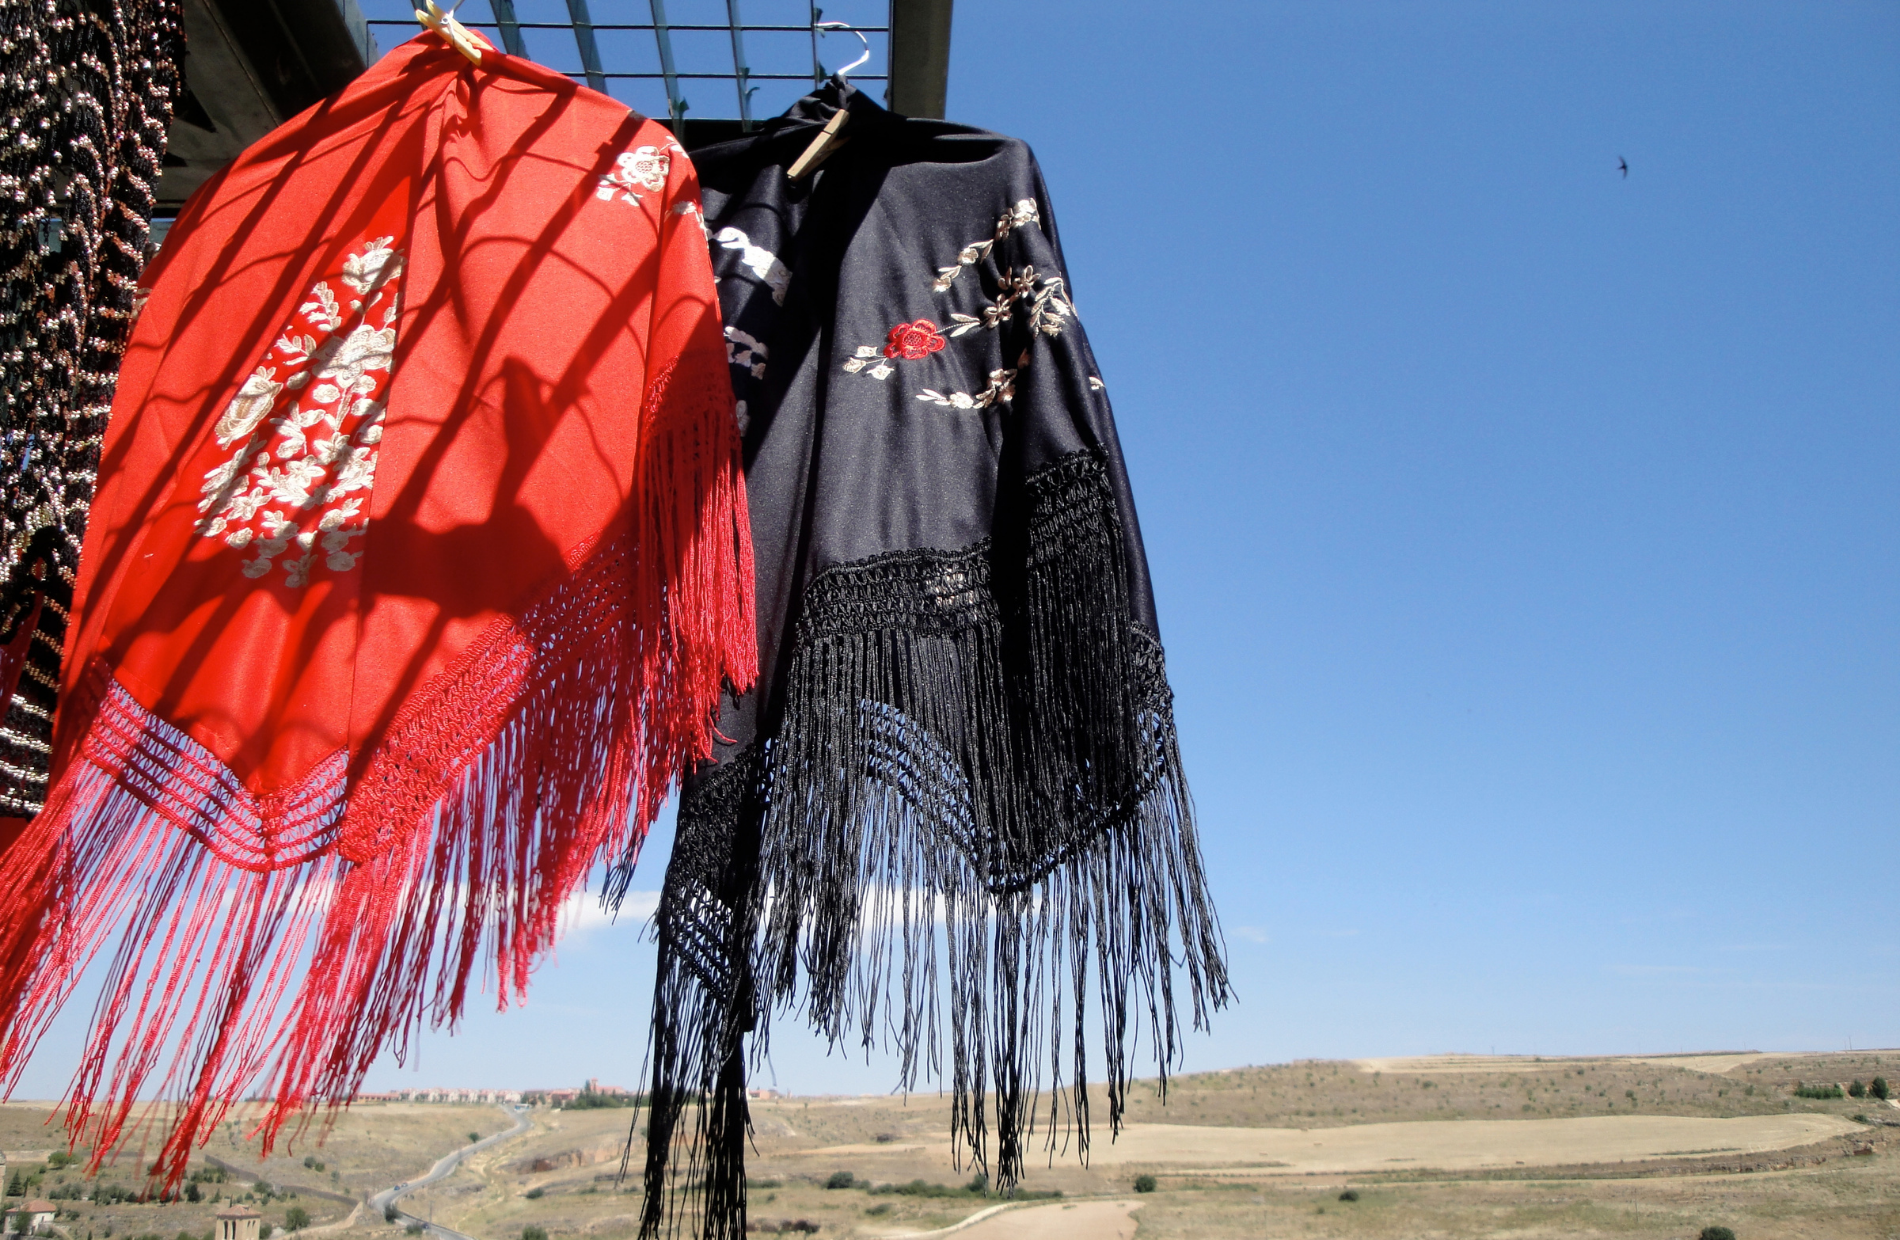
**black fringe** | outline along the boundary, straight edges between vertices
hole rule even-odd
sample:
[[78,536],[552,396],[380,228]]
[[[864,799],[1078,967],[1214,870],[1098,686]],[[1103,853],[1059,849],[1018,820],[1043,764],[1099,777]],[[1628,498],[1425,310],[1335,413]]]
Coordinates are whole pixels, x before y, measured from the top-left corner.
[[[727,821],[726,911],[753,951],[715,986],[693,942],[703,923],[683,916],[697,896],[670,868],[660,916],[662,956],[653,1045],[655,1097],[699,1089],[706,1156],[678,1153],[675,1122],[649,1126],[647,1235],[662,1234],[658,1201],[668,1201],[667,1235],[696,1213],[708,1238],[743,1234],[743,1149],[730,1113],[744,1110],[738,1028],[755,1026],[754,1053],[763,1053],[771,1008],[797,1006],[832,1042],[887,1043],[898,1055],[902,1089],[942,1075],[941,1030],[949,1026],[954,1145],[1007,1192],[1020,1179],[1049,1064],[1048,1153],[1070,1132],[1085,1159],[1090,1135],[1084,1020],[1091,984],[1102,1008],[1110,1131],[1120,1131],[1131,1072],[1129,1053],[1145,1028],[1163,1083],[1180,1050],[1174,970],[1182,968],[1196,1027],[1229,997],[1222,942],[1206,889],[1159,641],[1131,618],[1123,532],[1103,464],[1086,451],[1065,458],[1028,480],[1019,538],[955,552],[903,551],[829,569],[808,586],[783,686],[778,732],[764,749],[752,802]],[[678,849],[710,816],[713,782],[682,810]],[[735,883],[739,859],[756,852],[756,871]]]
[[[686,1233],[695,1218],[704,1222],[697,1232],[710,1240],[737,1240],[745,1234],[744,1144],[749,1133],[742,1038],[754,1026],[750,950],[757,919],[757,807],[760,764],[757,746],[749,746],[690,781],[678,815],[675,843],[654,925],[661,950],[648,1055],[647,1150],[640,1235],[676,1237]],[[624,895],[631,868],[617,867],[606,897],[615,906]],[[637,1111],[621,1171],[623,1178],[640,1125]],[[681,1131],[690,1110],[690,1130]]]

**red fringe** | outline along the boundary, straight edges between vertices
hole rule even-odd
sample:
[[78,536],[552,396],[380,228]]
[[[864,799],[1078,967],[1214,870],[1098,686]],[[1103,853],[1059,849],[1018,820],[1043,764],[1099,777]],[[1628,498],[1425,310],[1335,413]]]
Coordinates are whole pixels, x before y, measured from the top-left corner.
[[99,665],[74,707],[92,715],[80,752],[24,835],[0,857],[0,890],[39,893],[0,910],[0,1079],[10,1091],[39,1039],[106,941],[118,938],[81,1065],[67,1094],[71,1142],[92,1144],[94,1168],[152,1117],[134,1121],[134,1105],[150,1084],[173,1105],[150,1174],[165,1193],[182,1181],[191,1149],[207,1140],[247,1091],[274,1099],[260,1125],[266,1154],[294,1120],[300,1132],[316,1105],[344,1106],[384,1049],[403,1057],[423,1018],[453,1027],[462,1014],[471,975],[485,959],[502,1007],[524,996],[531,970],[554,943],[560,909],[599,857],[636,850],[681,770],[710,754],[710,730],[724,681],[744,689],[756,673],[751,546],[724,360],[695,391],[677,390],[665,374],[649,390],[634,528],[597,545],[521,616],[500,623],[404,706],[352,788],[341,752],[299,789],[257,800],[204,748],[138,705]]

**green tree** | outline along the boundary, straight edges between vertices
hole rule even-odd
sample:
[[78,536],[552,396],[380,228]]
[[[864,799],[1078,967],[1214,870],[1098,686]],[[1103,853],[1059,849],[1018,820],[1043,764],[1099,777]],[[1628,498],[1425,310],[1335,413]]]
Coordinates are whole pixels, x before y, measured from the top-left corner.
[[295,1232],[303,1230],[311,1224],[311,1218],[307,1211],[302,1206],[292,1206],[287,1210],[285,1218],[285,1226],[288,1231]]
[[1725,1226],[1706,1226],[1699,1234],[1698,1240],[1737,1240],[1733,1230]]
[[1886,1100],[1890,1097],[1889,1086],[1886,1078],[1878,1076],[1872,1079],[1869,1092],[1875,1099]]
[[827,1180],[824,1186],[827,1189],[846,1189],[852,1187],[855,1181],[854,1173],[847,1171],[835,1171]]
[[525,1226],[521,1234],[521,1240],[547,1240],[547,1233],[542,1227],[534,1225]]
[[1144,1174],[1137,1177],[1133,1184],[1134,1191],[1138,1193],[1151,1193],[1157,1190],[1157,1181],[1153,1175]]

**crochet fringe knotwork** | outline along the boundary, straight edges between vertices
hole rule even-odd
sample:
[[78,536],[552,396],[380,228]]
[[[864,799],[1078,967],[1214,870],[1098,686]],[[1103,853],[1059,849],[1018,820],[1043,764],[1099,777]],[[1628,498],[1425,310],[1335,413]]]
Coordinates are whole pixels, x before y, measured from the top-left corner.
[[[207,750],[145,709],[98,663],[85,682],[89,725],[45,810],[0,858],[0,890],[37,893],[0,910],[0,1077],[9,1087],[93,956],[117,941],[88,1044],[67,1098],[71,1141],[93,1146],[96,1167],[124,1140],[150,1135],[160,1143],[150,1170],[162,1191],[177,1186],[190,1154],[245,1095],[274,1099],[261,1125],[267,1153],[287,1125],[308,1123],[314,1106],[346,1104],[381,1051],[403,1052],[424,1018],[452,1026],[463,1010],[472,973],[487,968],[504,1007],[524,993],[530,970],[553,943],[561,903],[581,887],[596,857],[634,853],[683,763],[710,753],[710,723],[722,683],[748,684],[756,666],[749,535],[728,389],[670,393],[665,375],[651,387],[639,480],[646,502],[519,615],[497,622],[458,662],[411,697],[352,783],[341,751],[297,788],[258,800]],[[134,1120],[136,1100],[155,1095],[174,1102],[169,1117]]]
[[[1145,1035],[1165,1080],[1179,1049],[1177,969],[1196,1028],[1229,997],[1221,939],[1208,896],[1158,639],[1129,616],[1127,557],[1116,509],[1100,459],[1083,451],[1029,479],[1017,538],[955,552],[905,551],[827,570],[809,585],[784,681],[782,721],[762,753],[755,812],[688,801],[681,812],[680,848],[714,811],[729,813],[734,875],[745,853],[745,823],[758,822],[756,876],[711,908],[743,930],[752,951],[725,954],[726,979],[703,961],[717,930],[696,885],[669,875],[658,924],[662,951],[653,1040],[645,1237],[691,1230],[721,1240],[744,1232],[743,1151],[732,1137],[745,1112],[738,1036],[753,1029],[753,1057],[764,1054],[769,1011],[795,1006],[834,1043],[887,1044],[897,1053],[901,1088],[946,1075],[941,1036],[947,1026],[954,1143],[1006,1191],[1018,1181],[1040,1112],[1051,1157],[1065,1132],[1087,1158],[1090,1110],[1084,1016],[1093,991],[1105,1040],[1107,1112],[1112,1133],[1122,1121],[1135,1044]],[[697,1105],[700,1117],[682,1155],[676,1119],[661,1123],[661,1099],[673,1115]]]

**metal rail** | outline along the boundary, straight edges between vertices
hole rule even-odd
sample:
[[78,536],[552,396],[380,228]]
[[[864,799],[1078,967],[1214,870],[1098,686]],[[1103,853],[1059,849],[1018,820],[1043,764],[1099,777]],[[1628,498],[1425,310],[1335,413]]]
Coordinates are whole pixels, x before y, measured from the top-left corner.
[[[808,0],[810,19],[808,23],[746,22],[741,11],[741,0],[726,0],[727,23],[670,22],[665,0],[649,0],[650,20],[595,21],[588,0],[565,0],[569,21],[521,20],[516,0],[489,0],[493,21],[464,17],[463,24],[491,36],[509,55],[529,56],[525,31],[570,31],[579,65],[549,65],[558,71],[603,92],[611,82],[656,81],[663,83],[671,125],[677,133],[688,116],[689,102],[681,85],[690,82],[731,82],[740,131],[750,131],[755,125],[752,98],[760,83],[808,81],[821,84],[828,73],[820,56],[819,25],[825,15],[815,0]],[[747,34],[809,34],[811,41],[811,69],[795,69],[796,60],[754,70],[744,41]],[[731,70],[681,70],[675,56],[673,34],[722,33],[730,38]],[[613,55],[604,55],[597,35],[601,33],[652,33],[658,58],[658,71],[614,63]],[[887,64],[895,59],[891,38],[902,8],[941,10],[946,19],[944,37],[930,51],[947,63],[947,0],[893,0],[884,24],[852,27],[866,36],[882,36]],[[401,19],[371,18],[365,24],[397,31],[414,29],[413,23]],[[892,83],[891,72],[853,73],[853,81]],[[942,82],[944,66],[924,63],[924,74]],[[695,114],[704,119],[716,119],[715,112]],[[918,60],[914,51],[906,60]]]

